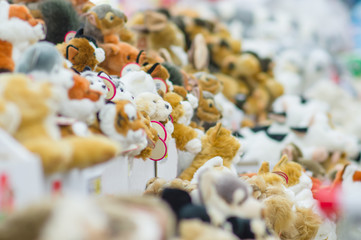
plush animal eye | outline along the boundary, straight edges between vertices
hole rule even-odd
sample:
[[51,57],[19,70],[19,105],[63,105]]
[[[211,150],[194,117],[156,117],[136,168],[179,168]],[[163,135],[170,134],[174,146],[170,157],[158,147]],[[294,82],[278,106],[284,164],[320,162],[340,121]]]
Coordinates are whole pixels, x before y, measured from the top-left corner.
[[124,91],[121,87],[120,90],[121,92],[125,92]]
[[93,82],[90,82],[91,85],[93,85]]
[[127,58],[127,60],[130,60],[130,55],[128,55]]
[[213,106],[213,104],[211,103],[209,103],[209,107],[212,108]]
[[108,12],[105,17],[109,22],[112,22],[114,19],[114,14],[112,12]]
[[153,103],[156,103],[155,99],[154,101],[153,99]]

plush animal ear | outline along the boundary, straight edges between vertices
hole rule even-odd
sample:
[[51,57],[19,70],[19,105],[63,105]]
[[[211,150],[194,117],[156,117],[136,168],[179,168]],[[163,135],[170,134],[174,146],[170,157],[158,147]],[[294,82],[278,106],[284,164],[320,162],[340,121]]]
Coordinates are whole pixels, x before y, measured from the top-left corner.
[[269,167],[269,162],[262,162],[262,164],[258,172],[258,174],[263,174],[268,173],[270,172]]
[[71,60],[73,60],[76,55],[77,55],[79,51],[78,52],[78,48],[76,48],[73,44],[72,46],[71,44],[67,46],[66,49],[66,59]]
[[156,69],[158,66],[159,68],[160,63],[156,63],[146,72],[151,75]]
[[119,50],[119,49],[115,44],[109,43],[105,43],[107,44],[102,44],[101,48],[104,50],[105,54],[105,56],[113,56],[118,54]]
[[215,125],[216,131],[215,138],[219,137],[219,136],[221,133],[222,124],[220,123],[221,122],[217,123],[216,127]]
[[89,22],[90,23],[95,26],[98,27],[98,26],[97,22],[98,18],[97,14],[94,12],[88,12],[90,13],[86,13],[85,15],[87,19]]
[[9,20],[9,10],[10,6],[8,2],[6,1],[0,1],[0,22],[4,23],[5,22]]
[[275,166],[274,169],[281,166],[286,163],[288,162],[288,158],[286,154],[284,154],[279,161]]

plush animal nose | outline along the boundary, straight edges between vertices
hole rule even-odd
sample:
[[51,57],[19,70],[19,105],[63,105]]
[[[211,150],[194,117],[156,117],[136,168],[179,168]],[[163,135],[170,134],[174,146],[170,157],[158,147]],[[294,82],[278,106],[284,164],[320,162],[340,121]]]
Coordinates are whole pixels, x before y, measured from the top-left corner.
[[169,105],[167,104],[165,104],[166,109],[169,109]]
[[102,85],[102,88],[105,89],[106,89],[106,85]]

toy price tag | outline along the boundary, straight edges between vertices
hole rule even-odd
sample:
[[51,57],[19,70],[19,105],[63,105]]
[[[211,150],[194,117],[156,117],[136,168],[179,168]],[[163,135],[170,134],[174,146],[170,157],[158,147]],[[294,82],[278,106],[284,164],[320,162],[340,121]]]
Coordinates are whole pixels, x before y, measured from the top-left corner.
[[157,92],[158,90],[162,90],[165,93],[169,92],[168,91],[168,87],[165,80],[164,80],[160,78],[154,78],[154,80],[156,87]]
[[8,175],[5,173],[1,173],[0,176],[0,221],[6,217],[10,212],[12,212],[14,204],[14,195],[10,182]]

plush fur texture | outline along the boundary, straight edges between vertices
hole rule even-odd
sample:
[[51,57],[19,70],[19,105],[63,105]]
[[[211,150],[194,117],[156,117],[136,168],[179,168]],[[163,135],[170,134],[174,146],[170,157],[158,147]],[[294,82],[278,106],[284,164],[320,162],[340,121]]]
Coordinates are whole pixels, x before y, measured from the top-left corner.
[[57,47],[64,57],[72,63],[72,67],[79,72],[84,71],[85,67],[89,67],[91,70],[95,70],[96,66],[105,59],[105,53],[101,48],[97,48],[94,44],[85,38],[72,38],[69,42],[58,45]]
[[87,17],[85,21],[84,34],[90,36],[94,38],[100,43],[106,42],[106,38],[110,36],[116,36],[117,40],[115,41],[119,41],[119,35],[124,26],[127,21],[127,18],[125,14],[119,10],[111,7],[111,5],[107,4],[100,4],[90,9],[87,13]]
[[145,92],[140,94],[135,98],[135,102],[137,106],[138,111],[142,111],[148,114],[148,115],[152,121],[166,121],[171,113],[172,111],[172,106],[157,94],[152,93],[148,92]]
[[234,235],[233,234],[219,228],[217,228],[209,224],[203,223],[199,220],[183,220],[180,224],[180,234],[181,240],[210,240],[214,239],[225,240],[237,240],[238,238]]
[[146,128],[140,114],[136,109],[136,108],[133,104],[126,100],[120,100],[115,103],[109,103],[99,111],[97,121],[93,125],[93,131],[99,131],[110,138],[117,142],[121,146],[124,151],[130,151],[126,154],[133,156],[138,155],[148,145],[147,141]]
[[216,123],[221,117],[222,116],[220,110],[217,109],[217,106],[213,94],[209,92],[201,90],[198,105],[198,107],[194,116],[193,120],[201,126],[206,130],[215,125]]
[[219,122],[215,127],[211,128],[207,131],[205,136],[202,137],[202,149],[200,153],[196,155],[190,166],[181,173],[180,178],[186,180],[191,180],[195,172],[206,162],[210,159],[219,156],[223,158],[223,162],[224,166],[230,168],[234,159],[240,157],[236,154],[240,154],[240,150],[241,146],[238,140],[234,137],[232,135],[230,131],[222,127]]
[[[116,43],[108,43],[100,44],[99,46],[104,49],[105,53],[105,59],[99,66],[103,68],[111,75],[115,75],[119,76],[122,69],[126,64],[131,63],[135,63],[139,54],[139,50],[131,45],[127,43],[123,42],[118,42]],[[146,57],[144,52],[140,57],[140,63],[143,63]]]
[[148,181],[146,185],[146,189],[144,192],[145,195],[155,195],[160,196],[165,188],[172,188],[179,189],[185,191],[189,193],[196,189],[198,187],[194,184],[191,184],[190,182],[186,180],[182,180],[178,178],[168,181],[164,179],[160,178],[153,178],[149,180]]
[[44,22],[37,20],[35,20],[31,14],[26,6],[14,4],[9,5],[6,1],[2,1],[0,4],[1,9],[0,14],[0,45],[1,51],[0,66],[0,70],[3,72],[13,71],[15,63],[20,57],[22,52],[29,46],[39,40],[45,37],[42,24]]
[[219,81],[217,77],[214,75],[203,72],[199,72],[194,74],[194,76],[198,79],[199,83],[200,86],[203,91],[206,91],[211,93],[214,95],[222,91],[223,86],[221,81]]
[[[185,113],[184,109],[181,103],[183,99],[177,93],[169,92],[164,96],[164,100],[168,102],[172,107],[173,111],[172,111],[171,115],[173,119],[174,130],[172,136],[175,140],[177,149],[184,151],[188,151],[194,154],[196,154],[201,151],[201,141],[197,138],[198,134],[194,129],[179,122],[179,120]],[[186,179],[189,180],[191,179]]]
[[69,1],[61,0],[48,0],[40,3],[39,6],[42,16],[45,22],[47,31],[46,36],[46,40],[55,44],[62,43],[66,34],[70,31],[75,31],[79,28],[80,24],[77,13],[72,5]]
[[286,173],[288,177],[288,182],[287,186],[293,186],[299,183],[301,181],[299,180],[303,171],[303,169],[301,165],[295,162],[290,162],[286,156],[283,156],[273,169],[273,171],[280,171]]
[[165,81],[165,80],[169,79],[170,76],[168,71],[167,68],[160,64],[154,63],[156,64],[148,64],[142,67],[141,69],[146,72],[150,74],[153,78],[159,78]]
[[[16,105],[21,115],[21,121],[13,136],[29,150],[39,155],[43,164],[44,172],[47,174],[68,169],[72,167],[84,167],[105,161],[113,157],[119,153],[119,147],[112,141],[102,136],[86,137],[88,138],[75,137],[60,139],[60,133],[55,121],[55,116],[56,100],[50,83],[38,83],[34,82],[22,75],[3,75],[0,81],[1,87],[4,88],[4,92],[0,97],[5,101]],[[98,148],[93,148],[95,144]]]

